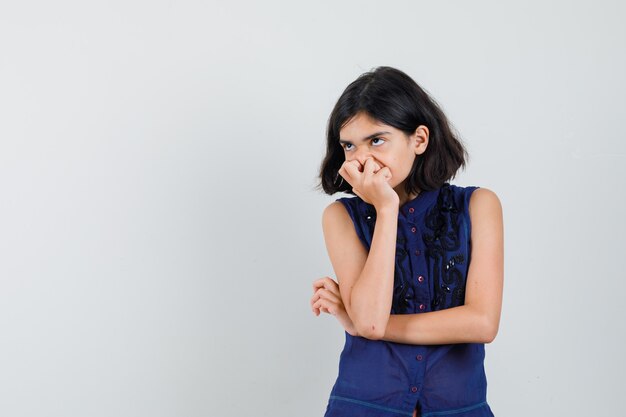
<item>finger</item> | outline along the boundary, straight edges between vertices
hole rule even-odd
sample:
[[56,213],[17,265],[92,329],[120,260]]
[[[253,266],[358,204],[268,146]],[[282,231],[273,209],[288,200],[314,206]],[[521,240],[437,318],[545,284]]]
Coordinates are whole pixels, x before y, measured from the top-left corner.
[[346,173],[349,178],[347,178],[342,173],[342,177],[348,181],[350,179],[357,177],[361,174],[360,169],[359,170],[360,165],[357,161],[353,160],[351,161],[346,161],[342,166],[340,169],[340,175],[342,168],[345,173]]
[[390,180],[392,177],[391,171],[390,171],[388,167],[384,167],[379,171],[375,174],[381,176],[386,180]]
[[338,169],[337,173],[339,177],[340,175],[343,179],[343,180],[347,181],[348,179],[347,180],[348,175],[346,171],[344,166],[342,166]]
[[374,158],[367,158],[365,162],[363,172],[366,175],[373,175],[375,170],[376,162],[372,159]]
[[312,286],[313,290],[316,291],[319,287],[323,286],[323,279],[325,278],[323,278],[313,281]]
[[313,305],[320,297],[317,293],[317,291],[310,299],[310,305],[313,306]]
[[382,167],[374,157],[370,157],[365,161],[371,160],[370,162],[372,163],[374,172],[376,172],[383,168]]
[[362,172],[363,166],[357,159],[355,159],[347,161],[347,163],[356,168],[358,172]]
[[311,298],[311,302],[315,301],[321,296],[319,292],[321,289],[328,291],[333,294],[334,294],[336,298],[341,299],[341,295],[338,284],[330,277],[326,277],[318,283],[314,285],[314,293]]
[[323,281],[322,280],[324,288],[330,289],[332,288],[336,288],[338,287],[338,283],[336,281],[329,277],[325,277]]
[[335,315],[335,313],[337,310],[336,306],[335,306],[331,303],[329,301],[321,299],[315,306],[317,308],[322,312],[323,312]]
[[319,308],[317,307],[317,303],[318,303],[320,299],[316,294],[316,296],[311,298],[310,305],[312,310],[314,314],[319,315]]
[[344,181],[351,185],[353,185],[354,184],[354,180],[351,174],[347,171],[346,166],[343,166],[338,170],[338,174],[342,177]]
[[327,290],[340,297],[340,289],[338,283],[331,279],[330,279],[326,281],[325,282],[324,288]]
[[[312,297],[311,295],[310,302],[311,304],[315,302],[319,299],[322,298],[322,293],[319,292],[322,290],[323,290],[323,288],[319,288],[321,289],[316,290]],[[327,289],[326,291],[328,291]]]
[[330,291],[321,286],[317,288],[314,293],[311,297],[311,300],[315,300],[320,297],[321,297],[322,294],[321,291]]
[[323,284],[326,280],[331,279],[330,277],[326,276],[319,278],[313,281],[313,286],[314,288],[317,286],[323,285]]
[[317,294],[319,294],[320,298],[321,299],[325,299],[333,302],[338,303],[342,300],[341,297],[331,291],[321,288],[323,289],[318,290]]
[[329,288],[333,286],[334,285],[332,284],[337,285],[335,281],[331,278],[327,276],[326,276],[313,281],[313,282],[312,286],[314,291],[321,287],[325,287]]
[[[311,306],[312,306],[321,299],[332,299],[337,302],[337,299],[342,299],[335,294],[334,294],[328,290],[326,290],[322,288],[321,288],[316,291],[316,293],[311,297],[310,302]],[[334,295],[328,295],[329,293]]]

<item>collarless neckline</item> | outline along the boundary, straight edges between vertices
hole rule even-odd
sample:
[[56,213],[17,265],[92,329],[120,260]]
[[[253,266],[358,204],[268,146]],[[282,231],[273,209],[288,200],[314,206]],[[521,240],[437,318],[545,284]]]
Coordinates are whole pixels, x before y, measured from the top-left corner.
[[[422,212],[432,204],[436,199],[441,189],[449,183],[446,183],[439,188],[432,190],[422,190],[419,195],[411,200],[410,200],[399,206],[399,215],[406,217],[412,217]],[[370,216],[375,211],[375,207],[371,204],[365,202],[360,197],[356,196],[360,202],[364,205],[365,209],[364,212]]]
[[433,190],[422,190],[419,195],[412,199],[406,202],[399,207],[399,213],[410,216],[417,214],[421,212],[429,206],[437,196],[440,189],[441,188]]

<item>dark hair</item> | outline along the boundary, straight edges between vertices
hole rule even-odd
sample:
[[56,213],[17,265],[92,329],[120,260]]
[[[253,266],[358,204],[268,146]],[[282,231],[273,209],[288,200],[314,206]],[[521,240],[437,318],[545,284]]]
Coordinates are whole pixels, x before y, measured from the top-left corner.
[[425,125],[429,130],[429,142],[426,150],[422,155],[417,155],[405,184],[405,191],[409,194],[422,190],[431,190],[436,189],[455,176],[459,168],[464,167],[469,156],[464,146],[458,138],[440,107],[415,81],[402,71],[388,66],[382,66],[362,74],[345,89],[335,105],[329,117],[326,133],[327,139],[327,151],[320,167],[319,177],[320,181],[316,187],[331,195],[337,192],[345,192],[355,195],[350,184],[340,179],[338,171],[345,160],[344,150],[339,143],[339,133],[341,128],[360,112],[364,112],[375,120],[394,127],[404,132],[408,136],[414,133],[419,125]]

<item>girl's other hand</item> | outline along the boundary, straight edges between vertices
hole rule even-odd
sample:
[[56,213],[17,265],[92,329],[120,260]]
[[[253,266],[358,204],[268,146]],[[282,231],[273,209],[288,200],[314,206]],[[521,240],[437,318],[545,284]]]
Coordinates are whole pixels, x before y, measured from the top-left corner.
[[379,164],[372,159],[374,158],[367,158],[362,168],[361,173],[361,164],[356,160],[345,161],[340,168],[338,172],[352,187],[354,193],[367,203],[373,205],[377,209],[387,206],[399,207],[399,196],[391,186],[389,182],[393,176],[388,167],[381,168]]
[[322,312],[328,313],[334,315],[347,332],[353,336],[359,336],[352,321],[348,315],[342,300],[338,285],[334,280],[327,276],[322,278],[318,279],[313,282],[313,295],[310,301],[313,313],[317,316]]

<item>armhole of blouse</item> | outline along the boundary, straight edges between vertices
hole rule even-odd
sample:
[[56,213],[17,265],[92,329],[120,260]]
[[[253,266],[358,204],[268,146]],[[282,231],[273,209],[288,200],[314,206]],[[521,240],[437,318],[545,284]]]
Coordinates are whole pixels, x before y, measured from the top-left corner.
[[469,212],[469,206],[470,198],[472,194],[476,189],[481,188],[478,186],[469,186],[471,187],[467,187],[466,192],[464,198],[464,211],[466,215],[467,233],[468,233],[467,237],[468,241],[472,242],[471,241],[471,228],[472,230],[471,220]]
[[358,237],[366,249],[368,251],[368,246],[367,241],[363,235],[361,228],[359,225],[359,219],[358,210],[355,204],[355,198],[342,197],[334,201],[338,201],[342,203],[348,212],[353,224],[353,226]]

